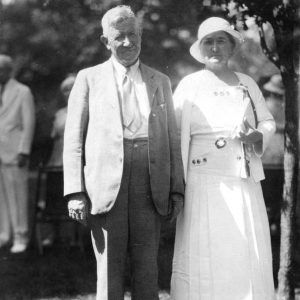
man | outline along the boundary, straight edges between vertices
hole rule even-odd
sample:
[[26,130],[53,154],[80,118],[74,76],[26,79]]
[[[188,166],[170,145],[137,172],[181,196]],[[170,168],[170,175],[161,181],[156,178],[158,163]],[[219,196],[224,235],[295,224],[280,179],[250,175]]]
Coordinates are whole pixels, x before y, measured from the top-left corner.
[[158,299],[157,280],[157,258],[161,220],[161,216],[171,215],[171,219],[175,219],[183,205],[183,174],[179,138],[176,128],[169,78],[139,62],[139,57],[141,46],[141,29],[139,21],[128,6],[117,6],[106,13],[102,20],[103,33],[101,40],[113,56],[102,64],[80,71],[70,95],[64,142],[64,170],[65,194],[68,198],[69,213],[72,218],[82,222],[88,221],[91,228],[93,245],[97,263],[97,300],[104,299],[115,300],[124,299],[124,273],[128,249],[131,260],[132,286],[132,299],[141,300]]
[[0,247],[6,245],[12,236],[12,246],[10,250],[13,253],[19,253],[25,251],[28,245],[28,163],[30,150],[33,137],[35,118],[33,97],[29,88],[12,78],[13,61],[8,55],[0,55]]

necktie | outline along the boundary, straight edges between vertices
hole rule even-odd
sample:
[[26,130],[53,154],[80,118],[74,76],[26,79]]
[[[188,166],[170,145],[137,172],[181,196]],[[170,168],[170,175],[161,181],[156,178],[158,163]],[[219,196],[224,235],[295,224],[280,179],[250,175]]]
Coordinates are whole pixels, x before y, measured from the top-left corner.
[[140,127],[142,122],[141,121],[141,115],[139,109],[139,107],[134,88],[133,83],[131,79],[128,75],[128,71],[127,71],[123,78],[122,87],[123,96],[122,103],[122,105],[123,125],[132,132],[135,133]]

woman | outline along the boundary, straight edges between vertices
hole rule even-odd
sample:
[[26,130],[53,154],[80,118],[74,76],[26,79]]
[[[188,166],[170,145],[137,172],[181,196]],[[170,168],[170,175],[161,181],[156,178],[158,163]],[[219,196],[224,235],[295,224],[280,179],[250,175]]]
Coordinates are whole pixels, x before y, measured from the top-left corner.
[[203,70],[187,76],[178,85],[174,97],[179,126],[181,130],[181,142],[186,184],[185,206],[177,221],[176,237],[173,264],[173,271],[171,283],[171,296],[173,300],[198,300],[203,299],[226,300],[268,300],[274,298],[274,289],[272,273],[272,262],[269,227],[260,182],[265,177],[260,159],[275,129],[275,124],[272,116],[267,109],[264,99],[257,85],[249,76],[229,70],[228,61],[234,52],[242,42],[242,37],[237,31],[233,30],[227,21],[221,18],[214,17],[206,20],[199,26],[198,39],[192,46],[190,50],[191,55],[206,66]]

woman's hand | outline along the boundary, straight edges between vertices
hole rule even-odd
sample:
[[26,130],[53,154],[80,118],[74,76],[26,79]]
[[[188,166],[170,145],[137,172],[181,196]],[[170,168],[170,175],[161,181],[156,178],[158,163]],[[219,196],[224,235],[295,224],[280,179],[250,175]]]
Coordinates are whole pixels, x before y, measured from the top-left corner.
[[255,144],[263,141],[263,137],[262,133],[253,127],[247,120],[248,119],[244,119],[243,125],[239,127],[239,128],[236,132],[235,136],[242,142],[246,144]]

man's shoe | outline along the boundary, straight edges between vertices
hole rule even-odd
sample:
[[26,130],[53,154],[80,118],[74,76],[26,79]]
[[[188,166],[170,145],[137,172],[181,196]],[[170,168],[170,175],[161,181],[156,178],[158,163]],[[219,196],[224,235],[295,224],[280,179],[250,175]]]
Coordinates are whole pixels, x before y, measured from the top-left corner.
[[23,243],[14,243],[11,249],[10,250],[11,253],[15,254],[24,252],[27,248],[27,245]]

